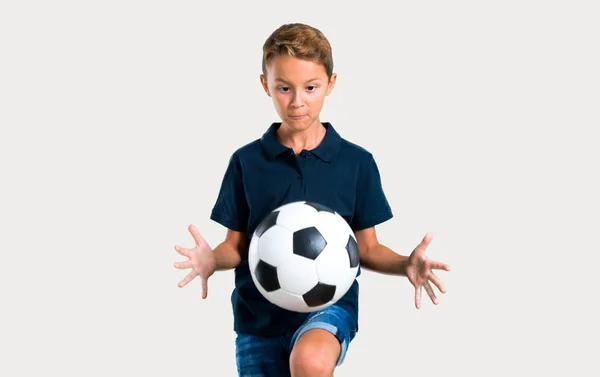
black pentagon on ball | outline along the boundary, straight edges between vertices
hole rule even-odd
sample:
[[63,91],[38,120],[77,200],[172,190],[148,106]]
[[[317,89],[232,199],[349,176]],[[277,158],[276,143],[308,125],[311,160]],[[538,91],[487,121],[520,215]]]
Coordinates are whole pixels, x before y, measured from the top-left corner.
[[335,214],[335,211],[332,209],[328,207],[318,203],[312,202],[307,202],[304,204],[315,208],[317,211],[322,212],[329,212]]
[[278,280],[276,267],[273,266],[259,259],[255,272],[255,276],[260,284],[267,292],[271,292],[280,289],[280,285]]
[[255,231],[256,236],[260,237],[262,234],[275,225],[279,214],[279,211],[274,211],[276,212],[272,212],[268,215],[260,222]]
[[359,262],[359,254],[357,244],[353,237],[350,235],[347,243],[346,248],[349,258],[351,268],[358,266]]
[[319,256],[327,244],[325,239],[316,227],[308,227],[294,232],[293,237],[293,252],[294,254],[314,260]]
[[322,283],[318,283],[316,286],[302,296],[306,304],[310,307],[314,307],[322,305],[327,303],[333,299],[336,290],[335,286]]

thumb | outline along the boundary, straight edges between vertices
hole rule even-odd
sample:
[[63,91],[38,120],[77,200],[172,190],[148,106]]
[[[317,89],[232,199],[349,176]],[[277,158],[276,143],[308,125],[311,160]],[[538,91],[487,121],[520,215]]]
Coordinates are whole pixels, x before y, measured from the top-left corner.
[[202,236],[201,235],[196,226],[192,224],[191,223],[188,227],[188,229],[194,239],[196,246],[206,242]]
[[426,233],[426,234],[421,242],[418,246],[418,248],[422,249],[426,249],[432,240],[434,235],[432,232],[431,232]]
[[202,277],[201,279],[202,291],[202,299],[206,299],[207,297],[208,291],[208,287],[207,278]]

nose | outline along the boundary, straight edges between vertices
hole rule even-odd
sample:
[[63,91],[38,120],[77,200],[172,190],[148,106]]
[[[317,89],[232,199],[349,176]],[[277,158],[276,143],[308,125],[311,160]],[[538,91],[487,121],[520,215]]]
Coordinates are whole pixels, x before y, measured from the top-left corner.
[[297,93],[293,96],[291,106],[295,108],[299,108],[303,106],[303,104],[304,100],[303,100],[301,92],[295,92]]

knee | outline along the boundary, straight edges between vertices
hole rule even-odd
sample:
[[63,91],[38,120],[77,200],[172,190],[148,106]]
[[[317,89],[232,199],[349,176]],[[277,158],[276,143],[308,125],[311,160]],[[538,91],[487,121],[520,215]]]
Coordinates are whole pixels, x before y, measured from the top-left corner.
[[307,376],[314,377],[328,377],[332,376],[335,368],[335,363],[326,357],[327,356],[306,347],[296,349],[292,354],[290,360],[291,377],[303,377]]

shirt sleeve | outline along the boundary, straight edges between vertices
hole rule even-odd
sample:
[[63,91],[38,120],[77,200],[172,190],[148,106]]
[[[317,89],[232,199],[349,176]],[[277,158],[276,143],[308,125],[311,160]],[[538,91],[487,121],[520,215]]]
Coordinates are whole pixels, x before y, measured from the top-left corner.
[[384,222],[392,218],[393,214],[390,206],[383,190],[380,173],[372,154],[369,154],[368,158],[363,162],[359,168],[356,194],[355,211],[351,226],[354,231],[369,228]]
[[241,163],[238,155],[234,153],[231,157],[223,178],[219,193],[214,206],[212,210],[210,218],[220,224],[234,231],[246,232],[247,228],[249,213],[249,208],[246,198],[242,172]]

